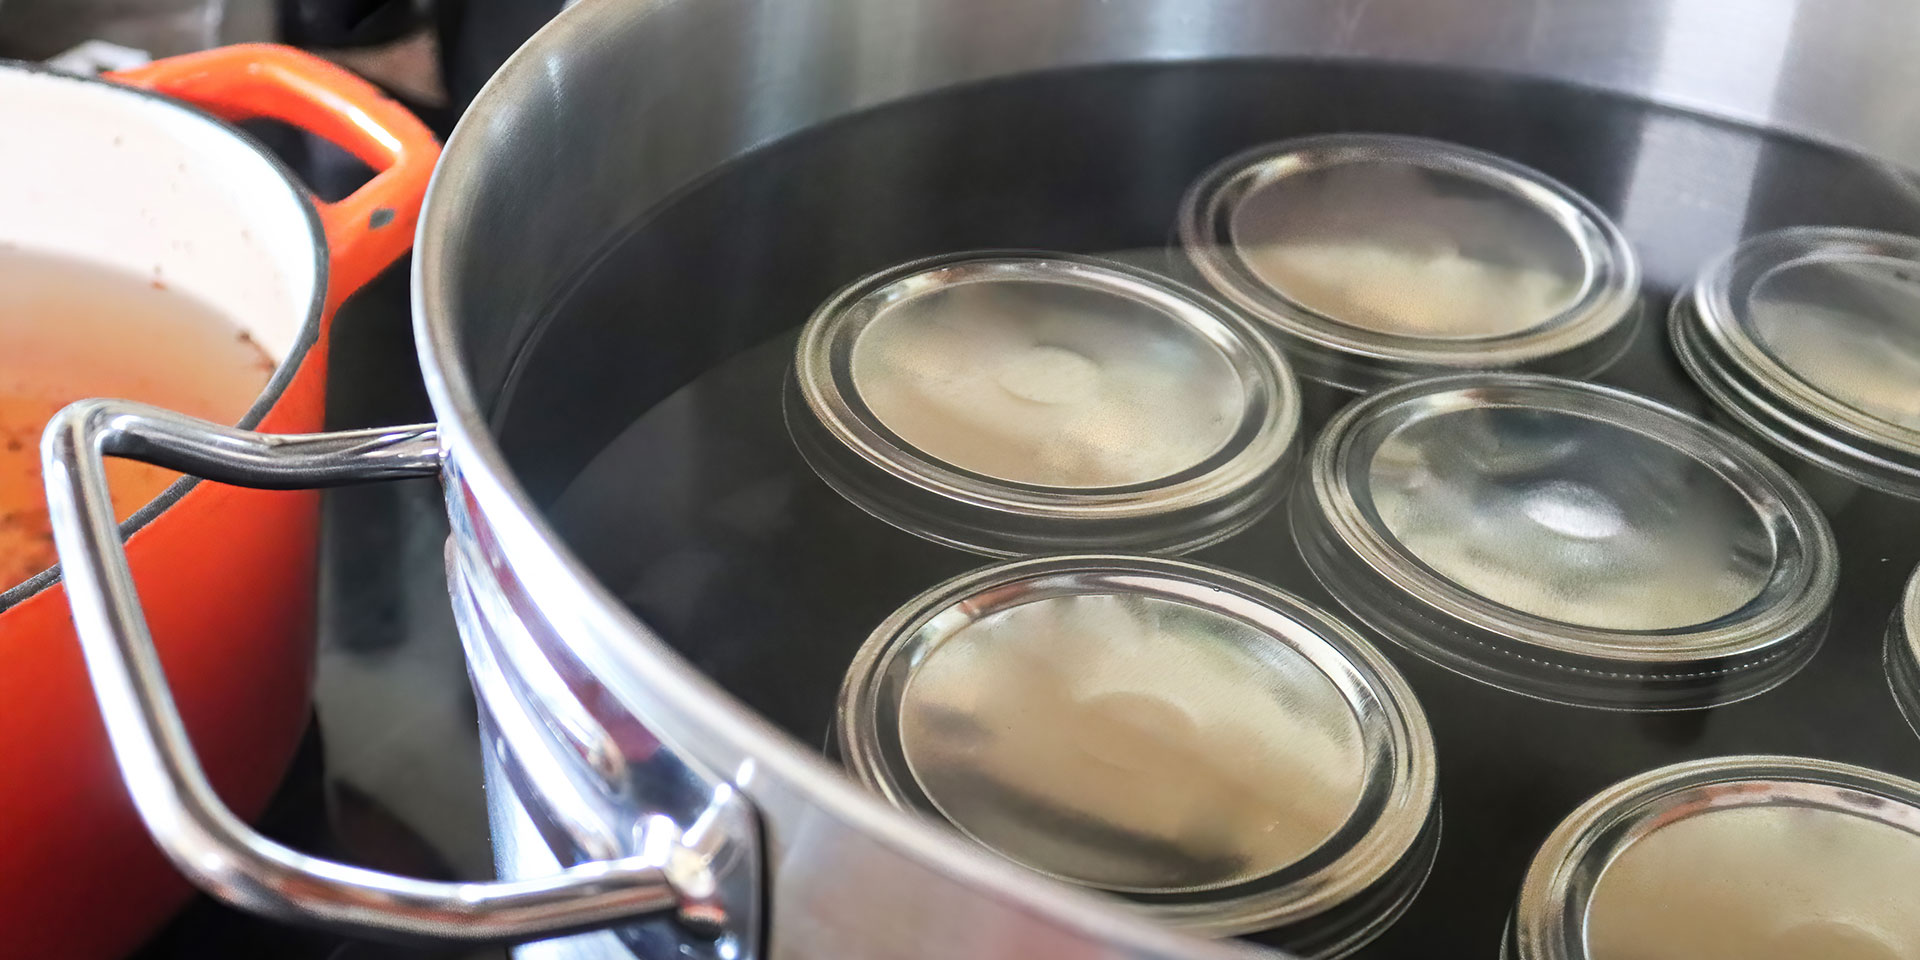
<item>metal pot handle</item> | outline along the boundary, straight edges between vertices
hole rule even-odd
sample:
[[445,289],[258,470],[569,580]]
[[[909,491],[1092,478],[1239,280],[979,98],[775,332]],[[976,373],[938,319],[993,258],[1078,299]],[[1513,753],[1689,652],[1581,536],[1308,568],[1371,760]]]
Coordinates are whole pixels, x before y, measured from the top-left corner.
[[42,441],[42,460],[52,528],[85,661],[120,772],[149,831],[174,864],[201,888],[237,907],[272,917],[387,940],[511,942],[537,939],[670,915],[691,933],[713,936],[730,927],[711,868],[717,846],[698,824],[685,832],[664,816],[648,820],[636,856],[580,864],[540,878],[478,883],[438,882],[402,877],[305,855],[265,838],[236,817],[217,797],[198,763],[155,651],[119,536],[104,471],[104,456],[128,457],[224,483],[271,489],[293,489],[436,475],[442,466],[436,426],[424,425],[304,435],[272,435],[232,429],[126,400],[89,400],[70,405],[51,420]]

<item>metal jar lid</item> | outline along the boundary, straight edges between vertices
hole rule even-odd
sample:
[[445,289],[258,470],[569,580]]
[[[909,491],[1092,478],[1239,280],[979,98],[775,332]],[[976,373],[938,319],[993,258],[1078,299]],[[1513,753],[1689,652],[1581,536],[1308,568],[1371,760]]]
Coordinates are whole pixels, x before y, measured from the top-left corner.
[[1283,496],[1290,478],[1300,417],[1299,390],[1285,361],[1251,324],[1210,298],[1157,275],[1117,263],[1069,254],[974,253],[918,261],[872,275],[840,291],[813,314],[798,341],[788,420],[797,444],[818,473],[850,500],[884,520],[930,539],[995,556],[1098,549],[1173,553],[1195,548],[1245,528]]
[[1508,960],[1812,960],[1906,960],[1920,955],[1920,916],[1915,893],[1920,871],[1920,784],[1847,764],[1791,757],[1741,756],[1680,763],[1631,778],[1595,796],[1560,825],[1541,848],[1526,875],[1508,934]]
[[1920,238],[1848,228],[1798,227],[1752,236],[1701,276],[1689,295],[1675,299],[1669,331],[1682,364],[1695,381],[1732,418],[1789,452],[1869,487],[1909,498],[1920,498]]
[[1217,936],[1272,929],[1281,945],[1306,955],[1339,956],[1369,941],[1402,913],[1426,877],[1438,839],[1434,746],[1424,715],[1397,670],[1349,628],[1298,598],[1221,569],[1175,560],[1093,555],[1029,559],[992,566],[943,583],[905,605],[875,631],[856,656],[842,689],[836,722],[841,754],[854,776],[898,806],[933,816],[1008,859],[1063,881],[1120,896],[1163,922]]
[[1428,139],[1374,134],[1311,136],[1260,147],[1223,161],[1187,191],[1179,217],[1180,244],[1201,275],[1222,295],[1275,330],[1304,377],[1360,391],[1399,380],[1466,369],[1524,368],[1585,377],[1613,362],[1629,343],[1638,313],[1639,266],[1623,234],[1590,202],[1538,171],[1484,152]]
[[1889,624],[1886,646],[1885,660],[1890,686],[1903,715],[1916,734],[1920,734],[1920,568],[1908,580],[1900,602]]
[[1730,434],[1650,400],[1614,389],[1538,375],[1482,373],[1430,379],[1382,391],[1349,407],[1328,427],[1310,453],[1294,503],[1294,535],[1310,568],[1350,611],[1396,643],[1461,674],[1519,693],[1575,705],[1638,710],[1685,709],[1739,700],[1768,690],[1798,670],[1817,651],[1837,584],[1838,552],[1825,518],[1785,471]]

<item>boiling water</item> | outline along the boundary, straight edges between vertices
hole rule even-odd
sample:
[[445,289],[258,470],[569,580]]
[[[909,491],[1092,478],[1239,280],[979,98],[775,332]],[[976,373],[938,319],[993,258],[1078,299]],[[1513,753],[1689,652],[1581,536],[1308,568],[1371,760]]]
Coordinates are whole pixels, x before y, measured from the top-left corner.
[[[1643,260],[1647,317],[1628,355],[1599,379],[1703,414],[1708,406],[1671,359],[1661,320],[1675,290],[1746,234],[1797,223],[1850,225],[1920,234],[1920,190],[1910,176],[1861,157],[1701,117],[1568,87],[1459,73],[1317,64],[1226,63],[1072,71],[977,86],[867,112],[744,157],[665,204],[584,274],[527,348],[495,418],[508,455],[572,546],[606,584],[688,658],[741,699],[807,743],[824,743],[838,683],[855,649],[888,613],[935,582],[988,561],[904,533],[858,510],[819,481],[792,447],[782,415],[782,388],[800,323],[837,288],[867,273],[917,257],[967,249],[1020,247],[1108,254],[1154,269],[1176,269],[1165,251],[1182,191],[1217,160],[1262,142],[1328,131],[1403,132],[1466,144],[1539,168],[1590,199],[1620,223]],[[1920,559],[1920,510],[1845,488],[1825,491],[1843,551],[1842,587],[1827,645],[1806,670],[1777,690],[1739,705],[1677,715],[1620,714],[1542,704],[1475,684],[1385,645],[1425,705],[1437,737],[1445,827],[1434,877],[1409,914],[1362,954],[1368,958],[1492,956],[1526,864],[1554,824],[1594,792],[1627,776],[1682,759],[1743,752],[1803,753],[1920,777],[1920,744],[1898,719],[1879,662],[1879,642],[1902,579]],[[1196,557],[1242,570],[1337,610],[1299,560],[1281,511]]]
[[[0,590],[14,585],[55,563],[39,467],[39,438],[49,418],[65,404],[88,397],[112,397],[142,401],[218,422],[237,423],[264,388],[274,366],[262,351],[222,313],[193,297],[167,288],[163,282],[79,260],[0,247]],[[176,472],[115,458],[106,464],[116,515],[124,520],[180,477]]]

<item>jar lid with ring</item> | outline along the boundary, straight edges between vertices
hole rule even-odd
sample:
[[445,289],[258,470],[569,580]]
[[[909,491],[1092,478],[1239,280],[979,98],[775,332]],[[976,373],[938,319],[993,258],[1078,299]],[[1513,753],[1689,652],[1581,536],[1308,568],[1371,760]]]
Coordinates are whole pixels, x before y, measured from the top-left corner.
[[1460,674],[1518,693],[1568,704],[1626,710],[1689,709],[1736,701],[1772,689],[1803,667],[1820,646],[1838,579],[1839,553],[1826,520],[1793,479],[1759,452],[1725,431],[1642,397],[1597,385],[1534,375],[1477,372],[1413,382],[1363,398],[1330,423],[1310,453],[1292,509],[1295,539],[1310,569],[1354,615],[1393,642]]
[[1920,910],[1914,910],[1913,882],[1920,874],[1920,784],[1863,767],[1785,756],[1734,756],[1681,763],[1633,777],[1597,795],[1563,821],[1541,847],[1528,870],[1511,920],[1504,955],[1509,960],[1806,960],[1900,960],[1920,955]]
[[1906,498],[1920,498],[1920,328],[1920,238],[1840,227],[1796,227],[1751,236],[1702,274],[1691,290],[1675,301],[1670,318],[1670,336],[1683,367],[1726,417],[1800,460],[1867,487]]
[[1639,315],[1639,265],[1623,234],[1596,206],[1543,173],[1491,154],[1440,141],[1382,134],[1337,134],[1301,138],[1258,147],[1223,161],[1201,177],[1185,194],[1178,220],[1179,246],[1210,288],[1261,322],[1275,335],[1306,379],[1361,392],[1403,380],[1461,370],[1521,368],[1578,377],[1590,376],[1612,363],[1628,346]]
[[1425,717],[1396,668],[1343,623],[1294,596],[1219,568],[1156,558],[1084,555],[1014,561],[962,575],[907,603],[873,632],[846,674],[836,719],[840,753],[854,777],[896,805],[938,819],[1003,857],[1059,880],[1118,896],[1157,920],[1212,936],[1267,931],[1260,939],[1310,957],[1341,957],[1371,940],[1404,912],[1428,874],[1438,839],[1434,745]]
[[1288,364],[1251,324],[1215,300],[1157,275],[1112,261],[1055,253],[968,253],[909,263],[853,283],[818,309],[799,336],[787,407],[789,431],[816,473],[848,499],[883,520],[932,540],[990,555],[1018,555],[1093,549],[1175,554],[1217,541],[1253,523],[1285,494],[1294,464],[1300,420],[1299,392]]

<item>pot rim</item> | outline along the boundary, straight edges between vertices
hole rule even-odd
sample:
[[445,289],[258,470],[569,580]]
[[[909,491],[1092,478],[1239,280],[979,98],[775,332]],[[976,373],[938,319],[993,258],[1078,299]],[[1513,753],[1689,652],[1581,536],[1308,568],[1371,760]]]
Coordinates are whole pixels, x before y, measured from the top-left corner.
[[[284,357],[280,358],[267,382],[243,416],[234,425],[242,429],[255,429],[284,394],[318,340],[329,284],[329,247],[313,196],[292,170],[259,140],[228,121],[183,100],[102,77],[69,74],[38,63],[0,58],[0,71],[17,70],[110,89],[119,94],[139,98],[156,108],[177,110],[192,121],[208,124],[232,137],[256,154],[283,181],[306,223],[313,251],[314,284],[309,296],[307,310]],[[184,475],[120,524],[122,539],[130,538],[189,494],[201,481],[196,476]],[[61,580],[57,563],[0,592],[0,616]]]
[[[463,215],[462,194],[484,175],[483,154],[493,116],[521,68],[538,63],[546,46],[594,43],[597,24],[592,16],[562,14],[516,51],[483,87],[450,135],[426,191],[416,231],[410,283],[414,334],[424,385],[436,416],[447,465],[448,500],[465,496],[481,511],[502,547],[500,561],[543,598],[543,608],[565,613],[557,637],[614,690],[643,681],[652,700],[740,758],[736,768],[720,771],[736,783],[776,776],[813,806],[896,852],[972,888],[987,890],[1089,940],[1123,943],[1142,955],[1224,960],[1272,955],[1231,941],[1209,941],[1161,927],[1119,905],[1041,877],[897,809],[857,786],[814,748],[772,725],[674,651],[609,591],[567,547],[513,472],[488,426],[462,358],[462,340],[449,315],[453,283],[441,252],[453,222]],[[676,737],[661,734],[662,745],[686,755]],[[619,636],[621,643],[592,643],[597,636]],[[608,6],[587,4],[569,13]]]

